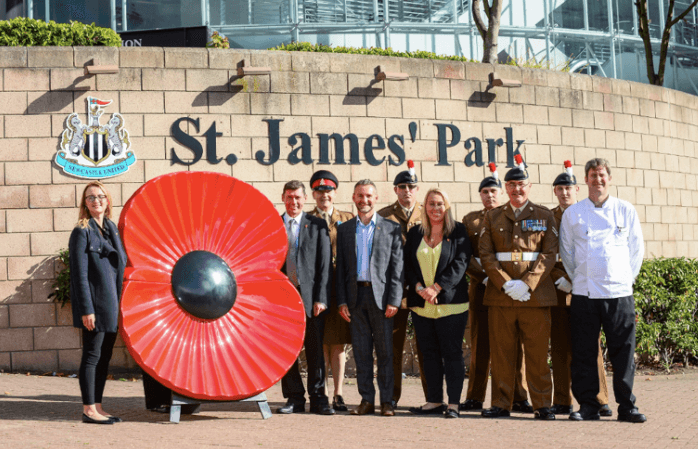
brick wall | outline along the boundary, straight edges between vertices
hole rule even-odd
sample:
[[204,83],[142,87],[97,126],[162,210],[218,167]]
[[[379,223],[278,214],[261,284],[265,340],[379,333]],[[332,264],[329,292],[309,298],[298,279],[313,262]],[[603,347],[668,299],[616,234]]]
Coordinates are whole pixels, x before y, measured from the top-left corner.
[[[647,256],[698,256],[698,160],[696,156],[698,104],[694,96],[663,88],[619,80],[503,66],[496,69],[502,78],[521,80],[522,87],[485,90],[492,65],[351,55],[230,50],[139,48],[0,48],[0,370],[77,370],[80,351],[79,332],[72,328],[69,307],[61,308],[47,298],[55,269],[54,255],[65,246],[77,217],[77,204],[85,182],[65,175],[53,162],[67,114],[77,111],[85,122],[87,96],[114,101],[105,114],[118,111],[124,116],[138,160],[127,174],[106,180],[119,214],[121,206],[142,183],[159,175],[180,170],[209,170],[233,175],[257,187],[280,207],[282,183],[295,178],[307,181],[315,169],[329,168],[339,177],[338,205],[350,210],[351,183],[366,177],[378,182],[381,205],[394,201],[391,180],[403,166],[370,166],[361,155],[362,165],[289,165],[287,136],[303,131],[313,138],[313,159],[318,161],[318,133],[355,133],[361,141],[372,135],[404,134],[406,157],[415,160],[423,191],[438,184],[452,196],[457,218],[480,207],[477,187],[485,172],[485,167],[465,167],[463,143],[448,150],[449,166],[437,166],[437,133],[434,123],[453,123],[460,129],[463,138],[505,138],[504,126],[512,128],[515,139],[523,139],[522,151],[533,181],[532,200],[552,207],[555,199],[550,185],[568,158],[581,181],[585,161],[596,156],[608,158],[614,168],[612,193],[635,204],[642,221]],[[191,154],[171,137],[170,125],[182,115],[202,120],[198,134],[188,124],[188,134],[201,136],[214,121],[220,136],[217,155],[237,154],[238,163],[211,165],[204,159],[189,167],[169,163],[172,147],[181,155]],[[270,167],[254,161],[255,151],[267,149],[267,127],[262,118],[281,118],[281,159]],[[235,68],[244,58],[247,66],[271,66],[271,75],[238,79]],[[407,72],[410,80],[372,82],[375,67],[380,64],[385,71]],[[119,74],[84,77],[84,64],[119,65]],[[111,366],[131,368],[135,365],[120,342]],[[407,126],[413,121],[418,125],[416,140],[411,142]],[[498,152],[498,164],[503,170],[507,155],[502,147]],[[586,186],[582,185],[579,198],[586,197]]]

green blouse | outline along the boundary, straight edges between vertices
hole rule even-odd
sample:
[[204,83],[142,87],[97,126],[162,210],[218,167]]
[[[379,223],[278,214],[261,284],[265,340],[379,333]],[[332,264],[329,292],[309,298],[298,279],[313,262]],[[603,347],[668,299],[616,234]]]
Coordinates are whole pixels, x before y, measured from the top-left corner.
[[[417,251],[417,258],[426,287],[433,285],[439,260],[440,259],[442,244],[440,243],[434,248],[429,247],[426,243],[424,239],[422,239]],[[465,312],[468,308],[469,303],[455,304],[431,304],[425,301],[424,307],[412,307],[411,310],[422,317],[435,319],[451,315]]]

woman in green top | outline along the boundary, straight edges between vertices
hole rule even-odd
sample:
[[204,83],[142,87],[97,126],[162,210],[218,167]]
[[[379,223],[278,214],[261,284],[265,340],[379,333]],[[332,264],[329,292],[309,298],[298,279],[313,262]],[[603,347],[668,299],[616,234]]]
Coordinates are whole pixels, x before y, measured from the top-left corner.
[[[432,189],[427,192],[424,202],[421,225],[413,227],[408,233],[404,250],[406,283],[408,291],[407,304],[412,311],[412,318],[418,345],[422,354],[424,373],[427,383],[427,404],[409,409],[414,414],[444,414],[447,419],[459,417],[458,407],[465,376],[465,368],[462,350],[462,341],[468,317],[468,286],[465,274],[472,250],[465,226],[453,219],[452,210],[447,194],[439,189]],[[448,407],[443,404],[443,381],[445,375],[447,385]]]

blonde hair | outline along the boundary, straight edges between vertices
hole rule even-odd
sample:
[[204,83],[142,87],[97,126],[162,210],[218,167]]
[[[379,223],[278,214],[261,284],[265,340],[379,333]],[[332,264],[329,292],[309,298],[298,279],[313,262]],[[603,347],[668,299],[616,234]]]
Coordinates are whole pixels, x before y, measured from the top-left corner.
[[446,192],[438,188],[432,188],[426,193],[421,214],[422,221],[420,225],[420,229],[424,235],[430,238],[432,229],[430,221],[427,212],[427,203],[430,195],[435,194],[442,196],[446,207],[443,228],[443,236],[449,236],[454,230],[456,226],[452,213],[451,203]]
[[83,191],[80,204],[79,215],[77,226],[81,228],[86,228],[90,219],[92,217],[86,203],[86,196],[87,190],[91,187],[97,187],[103,191],[107,198],[107,205],[105,211],[104,217],[110,219],[112,210],[112,199],[110,194],[104,185],[99,181],[92,181],[87,184]]

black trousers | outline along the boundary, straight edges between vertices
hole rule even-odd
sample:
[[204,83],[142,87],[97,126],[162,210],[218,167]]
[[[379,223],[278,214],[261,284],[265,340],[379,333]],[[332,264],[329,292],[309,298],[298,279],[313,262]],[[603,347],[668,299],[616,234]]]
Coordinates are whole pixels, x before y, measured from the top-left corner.
[[79,371],[79,381],[83,404],[90,405],[101,403],[108,372],[108,366],[111,358],[114,345],[117,337],[117,333],[95,332],[88,331],[83,329],[82,334],[83,351]]
[[373,381],[373,351],[375,346],[377,362],[377,379],[381,403],[391,403],[394,389],[393,366],[393,345],[392,341],[393,331],[393,318],[385,318],[385,311],[379,309],[375,302],[372,288],[359,286],[356,307],[350,310],[352,346],[357,372],[357,387],[362,399],[370,403],[375,403],[375,387]]
[[609,357],[613,368],[613,386],[615,399],[618,404],[618,413],[627,413],[635,409],[635,397],[632,392],[635,368],[634,356],[636,343],[635,338],[635,306],[633,296],[608,299],[591,299],[585,296],[572,295],[571,307],[572,362],[571,366],[572,380],[572,391],[579,404],[596,408],[600,406],[597,397],[599,392],[598,357],[598,337],[602,326],[605,334]]
[[465,312],[435,319],[422,317],[412,311],[412,316],[418,345],[423,358],[423,367],[427,385],[427,402],[438,403],[443,403],[443,382],[445,377],[449,404],[459,404],[465,377],[465,367],[462,347],[464,334],[467,322],[468,312]]
[[[321,314],[316,317],[306,318],[306,326],[304,343],[307,366],[307,388],[311,406],[317,406],[328,404],[328,399],[324,391],[325,373],[325,365],[323,351],[323,342],[325,315]],[[305,391],[300,373],[298,360],[296,360],[289,370],[284,376],[281,381],[283,397],[297,405],[305,405]]]

